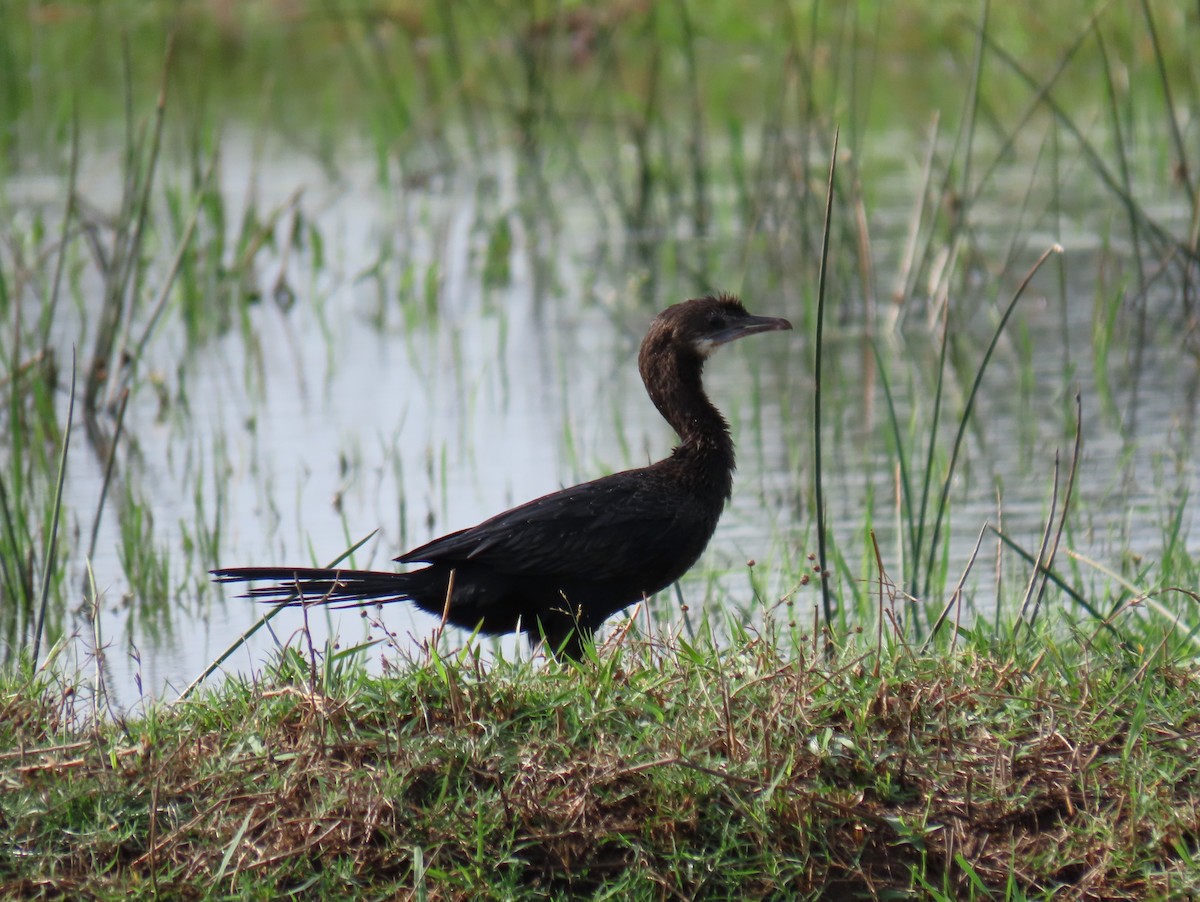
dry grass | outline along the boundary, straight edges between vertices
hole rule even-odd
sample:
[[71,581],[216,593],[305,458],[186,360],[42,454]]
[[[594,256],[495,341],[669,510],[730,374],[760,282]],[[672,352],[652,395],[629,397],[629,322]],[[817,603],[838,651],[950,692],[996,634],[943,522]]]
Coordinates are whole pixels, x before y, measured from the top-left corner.
[[230,682],[205,698],[97,729],[62,718],[67,706],[48,689],[9,684],[2,698],[3,727],[0,880],[9,896],[271,897],[279,892],[458,899],[480,896],[753,897],[872,898],[892,892],[923,897],[1134,899],[1175,897],[1200,890],[1200,741],[1200,680],[1192,669],[1052,650],[917,658],[900,649],[873,676],[873,660],[813,661],[759,639],[730,654],[629,645],[580,670],[501,662],[485,673],[472,665],[433,660],[379,680],[352,668],[328,676],[318,690],[299,656],[282,660],[263,687]]

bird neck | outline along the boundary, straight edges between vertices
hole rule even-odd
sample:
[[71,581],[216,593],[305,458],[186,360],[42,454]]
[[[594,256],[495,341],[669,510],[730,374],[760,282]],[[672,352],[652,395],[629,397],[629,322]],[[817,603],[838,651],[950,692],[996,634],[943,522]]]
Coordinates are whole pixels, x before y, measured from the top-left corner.
[[702,383],[703,357],[693,352],[672,351],[643,358],[640,369],[649,396],[661,414],[673,428],[682,440],[675,454],[700,459],[729,473],[734,469],[734,449],[727,422],[706,395]]

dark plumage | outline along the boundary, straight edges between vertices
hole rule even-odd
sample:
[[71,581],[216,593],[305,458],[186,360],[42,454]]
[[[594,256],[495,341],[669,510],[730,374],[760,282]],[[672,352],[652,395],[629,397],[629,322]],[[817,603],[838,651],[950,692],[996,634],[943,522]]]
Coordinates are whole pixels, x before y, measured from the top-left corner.
[[[273,585],[251,587],[246,595],[260,600],[352,606],[407,600],[457,626],[493,635],[525,629],[533,638],[543,634],[553,652],[580,657],[583,637],[589,637],[609,616],[676,581],[696,562],[709,540],[731,492],[735,452],[726,422],[704,393],[701,379],[704,360],[717,346],[760,332],[792,328],[786,319],[751,316],[734,296],[693,299],[667,308],[655,318],[639,350],[639,370],[651,400],[682,440],[669,457],[646,467],[620,472],[543,496],[471,527],[442,537],[395,558],[399,562],[429,565],[405,573],[292,567],[250,567],[213,570],[217,582],[272,581]],[[452,576],[450,604],[445,601]]]

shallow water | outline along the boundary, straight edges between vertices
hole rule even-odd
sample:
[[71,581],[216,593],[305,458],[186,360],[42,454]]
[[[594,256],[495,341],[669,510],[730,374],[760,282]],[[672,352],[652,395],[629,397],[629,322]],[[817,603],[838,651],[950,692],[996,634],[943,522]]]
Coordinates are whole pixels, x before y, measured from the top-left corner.
[[[637,343],[654,310],[639,304],[609,234],[595,229],[583,202],[563,190],[550,281],[538,261],[538,242],[513,214],[509,281],[486,288],[481,277],[490,223],[516,203],[517,185],[502,165],[486,193],[468,178],[382,191],[371,160],[343,154],[336,183],[310,160],[273,148],[270,166],[257,168],[235,138],[225,149],[222,184],[233,222],[251,183],[261,208],[272,208],[303,188],[300,207],[325,239],[324,267],[303,252],[262,254],[256,274],[264,299],[248,309],[249,326],[190,347],[177,316],[168,314],[150,347],[149,367],[162,389],[143,384],[132,399],[126,428],[137,452],[123,463],[122,478],[154,515],[154,543],[172,563],[170,617],[147,615],[127,597],[115,507],[107,509],[91,567],[102,599],[101,631],[107,687],[118,705],[130,706],[142,693],[171,696],[204,670],[262,611],[207,584],[207,562],[181,553],[186,538],[220,511],[219,564],[326,563],[373,530],[380,530],[352,559],[355,566],[383,568],[402,550],[564,485],[664,456],[674,439],[645,396],[635,369]],[[1074,431],[1071,395],[1082,396],[1084,442],[1068,546],[1109,565],[1123,554],[1156,555],[1173,508],[1198,483],[1194,446],[1197,357],[1182,353],[1170,324],[1179,306],[1172,297],[1151,297],[1150,335],[1137,342],[1134,315],[1122,315],[1107,368],[1113,403],[1102,405],[1091,339],[1100,249],[1093,233],[1078,225],[1066,236],[1066,305],[1054,298],[1055,278],[1044,272],[1017,310],[987,374],[952,492],[949,548],[951,585],[967,563],[982,524],[996,521],[999,486],[1004,530],[1035,550],[1049,507],[1056,452],[1066,479]],[[812,520],[812,337],[800,328],[734,345],[709,362],[706,385],[731,422],[740,453],[734,498],[703,561],[681,586],[691,608],[726,597],[753,608],[748,562],[752,558],[768,604],[792,591],[806,613],[819,597],[797,580],[816,544]],[[857,573],[866,558],[867,508],[890,576],[903,581],[907,570],[896,525],[895,462],[885,404],[857,303],[832,297],[825,376],[825,487],[833,539]],[[897,330],[879,326],[879,345],[902,424],[929,415],[939,344],[919,313]],[[1017,280],[1007,272],[995,298],[984,275],[952,299],[957,310],[975,310],[957,338],[961,369],[947,383],[942,460],[982,351]],[[84,545],[99,494],[103,468],[80,436],[70,462],[65,508],[72,547]],[[904,191],[891,184],[898,208],[874,211],[878,281],[886,285],[906,228]],[[317,647],[336,634],[344,647],[371,636],[357,611],[308,613]],[[806,285],[745,298],[752,311],[802,320]],[[434,618],[393,605],[382,618],[410,649],[430,635]],[[966,593],[980,611],[994,605],[994,539],[989,536]],[[406,269],[418,285],[435,264],[439,286],[436,316],[398,300]],[[275,641],[265,630],[239,650],[223,669],[248,673],[261,667]],[[85,193],[98,207],[113,202],[103,163],[84,173]],[[8,188],[17,207],[54,188],[52,181]],[[280,640],[294,639],[304,619],[290,610],[272,623]],[[88,670],[92,629],[81,620],[73,658]],[[285,311],[271,297],[281,271],[297,301]],[[84,326],[67,317],[59,330],[64,348]],[[71,584],[82,586],[86,567],[78,552],[71,560]],[[1004,213],[983,203],[974,213],[982,224]],[[1052,238],[1028,235],[1029,261]],[[673,598],[657,610],[679,628]],[[909,460],[916,488],[923,463]],[[497,643],[510,654],[521,646],[512,639]]]

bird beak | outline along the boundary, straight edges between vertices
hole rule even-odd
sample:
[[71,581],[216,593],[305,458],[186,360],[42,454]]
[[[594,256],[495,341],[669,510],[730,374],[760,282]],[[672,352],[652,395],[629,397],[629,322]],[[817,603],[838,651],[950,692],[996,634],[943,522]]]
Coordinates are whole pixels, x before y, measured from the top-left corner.
[[792,325],[788,320],[783,318],[749,315],[732,325],[727,329],[712,337],[709,341],[712,347],[723,345],[750,335],[769,331],[792,330]]

